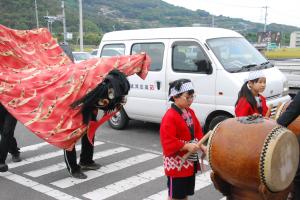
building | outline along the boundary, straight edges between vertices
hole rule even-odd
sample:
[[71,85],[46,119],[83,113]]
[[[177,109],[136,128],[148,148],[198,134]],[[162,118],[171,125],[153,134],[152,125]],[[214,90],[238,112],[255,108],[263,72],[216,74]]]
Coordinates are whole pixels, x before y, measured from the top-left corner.
[[293,48],[300,48],[300,31],[294,31],[296,32],[292,32],[290,36],[290,47]]

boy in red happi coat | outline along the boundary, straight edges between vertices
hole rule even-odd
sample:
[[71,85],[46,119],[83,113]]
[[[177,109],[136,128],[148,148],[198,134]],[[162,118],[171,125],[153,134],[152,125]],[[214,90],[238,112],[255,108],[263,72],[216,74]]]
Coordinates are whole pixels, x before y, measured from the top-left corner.
[[[195,97],[193,83],[187,79],[180,79],[170,83],[169,96],[169,100],[174,102],[169,110],[165,114],[162,120],[160,130],[160,138],[163,150],[164,164],[164,168],[168,181],[168,190],[169,200],[176,199],[182,199],[187,200],[189,195],[193,195],[195,186],[195,175],[200,168],[199,161],[199,157],[197,153],[198,149],[205,153],[206,149],[204,145],[199,146],[196,144],[203,136],[202,128],[194,112],[190,107]],[[188,152],[192,152],[188,159],[184,161],[183,156]]]

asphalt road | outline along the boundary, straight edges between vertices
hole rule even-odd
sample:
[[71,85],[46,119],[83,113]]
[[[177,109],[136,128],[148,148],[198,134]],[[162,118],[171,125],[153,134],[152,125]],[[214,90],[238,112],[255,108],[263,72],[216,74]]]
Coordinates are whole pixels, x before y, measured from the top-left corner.
[[[96,142],[94,159],[103,166],[97,171],[87,171],[88,179],[83,181],[79,181],[70,177],[67,172],[63,158],[63,151],[46,143],[31,133],[25,128],[18,123],[15,133],[18,143],[21,148],[23,161],[19,163],[12,163],[10,154],[7,159],[7,163],[9,166],[9,172],[4,173],[0,173],[0,200],[43,200],[90,199],[125,200],[129,199],[136,200],[158,200],[167,199],[166,195],[166,179],[163,173],[161,149],[159,139],[159,124],[147,123],[136,121],[131,121],[129,125],[128,129],[121,131],[113,130],[106,124],[99,128],[96,135]],[[209,177],[209,167],[207,172],[203,174],[198,174],[196,185],[196,194],[189,199],[196,200],[218,200],[223,198],[221,194],[213,187]],[[76,150],[81,150],[78,146]]]

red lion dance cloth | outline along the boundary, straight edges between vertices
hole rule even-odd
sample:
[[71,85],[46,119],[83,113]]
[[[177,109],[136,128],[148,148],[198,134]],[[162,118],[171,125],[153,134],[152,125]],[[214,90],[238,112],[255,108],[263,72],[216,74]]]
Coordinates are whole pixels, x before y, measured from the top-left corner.
[[145,54],[140,54],[129,56],[124,56],[109,58],[94,58],[77,64],[73,64],[54,39],[48,30],[43,28],[32,30],[14,30],[0,25],[0,103],[19,121],[35,134],[49,143],[60,148],[71,150],[75,144],[87,131],[92,137],[95,133],[96,126],[91,127],[84,124],[82,115],[79,108],[72,109],[70,106],[73,102],[79,99],[95,88],[106,76],[112,69],[117,69],[128,76],[136,73],[143,79],[146,77],[150,63],[150,58]]

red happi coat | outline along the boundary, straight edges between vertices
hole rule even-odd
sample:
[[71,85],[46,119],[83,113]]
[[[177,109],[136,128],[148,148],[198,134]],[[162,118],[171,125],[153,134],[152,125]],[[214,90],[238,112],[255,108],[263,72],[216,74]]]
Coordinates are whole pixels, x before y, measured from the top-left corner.
[[[184,119],[174,108],[170,108],[163,117],[160,128],[160,138],[162,146],[163,151],[164,167],[165,173],[167,176],[178,177],[183,177],[192,176],[194,173],[194,163],[186,159],[180,170],[181,160],[183,156],[188,151],[180,151],[181,148],[192,139],[190,131]],[[192,118],[194,125],[195,140],[200,140],[203,136],[202,128],[193,110],[189,108],[186,110],[191,113]]]
[[[80,107],[73,109],[70,106],[73,102],[81,98],[100,84],[111,70],[115,69],[119,70],[128,76],[136,73],[143,79],[146,77],[150,63],[150,58],[145,54],[138,54],[130,56],[123,56],[108,58],[94,58],[80,63],[74,64],[60,47],[47,29],[43,28],[31,30],[14,30],[0,25],[0,103],[19,121],[35,134],[49,143],[61,148],[71,150],[75,144],[84,134],[88,133],[89,138],[92,138],[98,125],[102,123],[91,122],[87,125],[83,123]],[[104,118],[100,122],[108,119],[109,116]]]
[[[235,111],[236,117],[239,117],[251,115],[256,114],[254,113],[260,114],[257,108],[255,108],[253,109],[250,104],[245,97],[241,97],[243,98],[240,98],[235,108]],[[265,116],[268,110],[268,108],[266,104],[266,98],[264,96],[260,95],[259,96],[260,100],[261,98],[262,110],[262,115]]]

